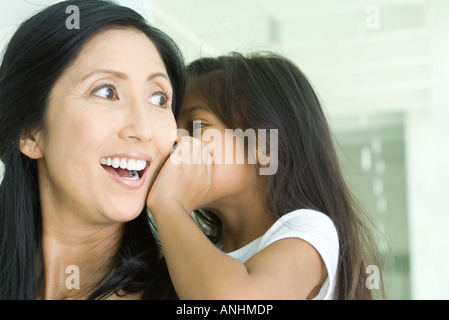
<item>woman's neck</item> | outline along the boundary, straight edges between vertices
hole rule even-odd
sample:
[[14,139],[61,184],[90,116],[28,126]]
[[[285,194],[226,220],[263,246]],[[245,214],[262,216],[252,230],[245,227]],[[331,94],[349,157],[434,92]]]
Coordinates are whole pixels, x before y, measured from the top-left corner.
[[119,242],[123,233],[123,223],[118,223],[106,225],[84,225],[65,219],[50,217],[43,212],[42,234],[40,246],[43,278],[42,277],[43,294],[41,298],[48,299],[86,298],[92,289],[104,277],[110,268],[110,263],[117,251]]

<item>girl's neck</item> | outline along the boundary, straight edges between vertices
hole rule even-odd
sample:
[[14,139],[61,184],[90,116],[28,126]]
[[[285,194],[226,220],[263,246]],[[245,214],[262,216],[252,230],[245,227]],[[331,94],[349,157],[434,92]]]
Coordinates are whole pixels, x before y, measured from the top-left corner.
[[225,252],[232,252],[246,245],[264,234],[273,224],[278,219],[267,212],[259,199],[248,199],[247,197],[244,199],[231,201],[224,201],[227,203],[218,204],[214,209],[209,209],[218,216],[222,222],[223,228],[223,237],[224,244],[222,250]]
[[258,217],[251,221],[240,221],[240,226],[236,228],[231,227],[231,224],[223,223],[223,230],[224,244],[222,250],[225,252],[231,252],[241,248],[265,234],[267,230],[271,227],[276,220],[274,217],[268,215],[261,215]]

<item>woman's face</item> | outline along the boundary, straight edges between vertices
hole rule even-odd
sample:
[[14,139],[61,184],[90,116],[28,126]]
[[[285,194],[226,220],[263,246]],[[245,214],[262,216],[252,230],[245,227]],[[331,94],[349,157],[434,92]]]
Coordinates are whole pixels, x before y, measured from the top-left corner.
[[94,222],[133,220],[142,210],[150,188],[158,172],[168,156],[174,142],[170,138],[172,131],[177,129],[171,107],[172,88],[164,64],[152,42],[142,33],[133,29],[110,29],[96,36],[86,43],[77,59],[58,80],[51,91],[44,130],[39,135],[38,145],[44,155],[37,161],[42,205],[53,206],[56,212],[75,212]]

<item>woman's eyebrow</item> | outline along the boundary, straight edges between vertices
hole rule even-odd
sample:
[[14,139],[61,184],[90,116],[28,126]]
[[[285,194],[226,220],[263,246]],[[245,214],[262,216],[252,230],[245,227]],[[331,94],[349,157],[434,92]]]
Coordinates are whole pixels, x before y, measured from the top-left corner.
[[[98,69],[89,73],[83,77],[80,81],[84,81],[89,78],[95,75],[102,74],[110,74],[118,78],[123,80],[127,80],[128,76],[124,73],[117,71],[105,69]],[[170,81],[168,77],[165,73],[161,72],[156,72],[147,77],[147,81],[150,81],[158,77],[162,77]]]
[[128,78],[129,77],[125,74],[121,72],[111,70],[103,69],[98,69],[91,72],[86,75],[80,80],[81,82],[95,75],[102,74],[109,74],[114,76],[120,79],[127,80]]
[[156,72],[158,73],[154,73],[150,75],[147,79],[147,81],[150,81],[158,77],[162,77],[169,81],[170,83],[170,80],[168,76],[167,75],[167,74],[160,72]]

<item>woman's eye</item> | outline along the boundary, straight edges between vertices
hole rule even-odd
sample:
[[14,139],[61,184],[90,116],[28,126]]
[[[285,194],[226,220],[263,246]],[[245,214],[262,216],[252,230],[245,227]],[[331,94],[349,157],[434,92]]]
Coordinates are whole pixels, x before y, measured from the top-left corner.
[[118,95],[116,91],[115,87],[111,86],[112,85],[108,85],[106,86],[102,86],[93,90],[93,94],[94,94],[97,96],[110,100],[116,100],[118,99]]
[[154,105],[159,107],[166,108],[167,108],[168,98],[167,94],[166,94],[162,92],[157,92],[150,98],[149,102]]

